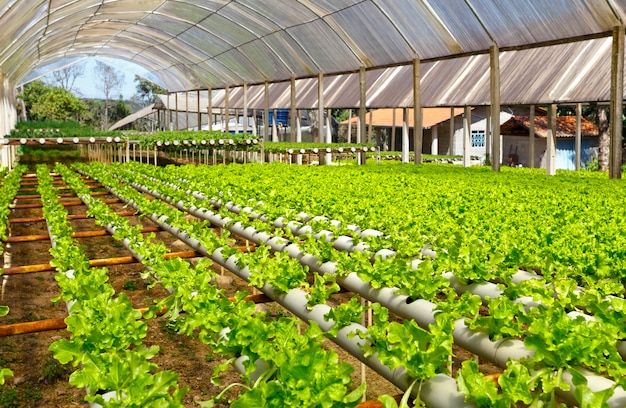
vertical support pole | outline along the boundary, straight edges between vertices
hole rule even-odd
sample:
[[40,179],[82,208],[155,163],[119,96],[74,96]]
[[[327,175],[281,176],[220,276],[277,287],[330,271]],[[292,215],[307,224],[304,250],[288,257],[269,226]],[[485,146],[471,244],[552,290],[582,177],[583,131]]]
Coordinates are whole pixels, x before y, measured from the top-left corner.
[[372,143],[373,123],[373,111],[370,111],[369,113],[369,117],[367,135],[367,143]]
[[492,129],[493,140],[492,147],[492,171],[500,171],[501,159],[501,145],[500,122],[500,76],[499,53],[499,47],[495,44],[490,47],[490,87],[491,107]]
[[214,120],[213,111],[212,90],[209,86],[208,91],[208,105],[207,109],[208,119],[208,130],[211,131],[213,130],[213,124]]
[[202,130],[202,115],[200,99],[201,101],[200,93],[201,95],[200,90],[197,90],[197,104],[196,108],[197,112],[197,130],[200,131]]
[[611,69],[611,90],[610,113],[610,142],[609,165],[609,178],[614,179],[621,179],[622,151],[623,102],[624,94],[623,90],[624,82],[624,26],[620,24],[613,28],[612,56]]
[[273,109],[272,122],[272,136],[271,141],[274,142],[279,142],[280,140],[278,133],[277,125],[276,121],[277,115],[277,109]]
[[290,82],[290,131],[289,142],[295,142],[296,138],[298,124],[297,123],[298,113],[296,105],[296,81],[293,75]]
[[352,109],[349,109],[349,118],[348,122],[347,139],[347,143],[350,144],[351,142],[352,124]]
[[189,94],[188,90],[186,91],[185,92],[185,105],[186,117],[185,115],[186,121],[186,128],[184,129],[188,130],[189,128]]
[[408,117],[408,108],[404,107],[403,110],[402,138],[402,163],[409,163],[409,140]]
[[130,160],[130,143],[129,139],[126,139],[125,142],[125,161],[127,164]]
[[397,109],[393,107],[392,114],[392,121],[391,134],[391,138],[389,150],[394,151],[395,151],[396,141],[396,117]]
[[529,133],[529,167],[534,169],[535,165],[535,155],[536,157],[535,148],[535,105],[531,105],[530,108],[529,120],[530,124]]
[[557,130],[556,121],[556,104],[550,104],[548,108],[548,124],[546,146],[546,171],[547,175],[556,175],[556,134]]
[[[269,133],[269,82],[265,80],[264,97],[264,124],[263,141],[272,140],[268,139]],[[264,158],[263,150],[263,146],[262,149],[262,156]],[[262,162],[265,160],[262,157]]]
[[449,150],[448,154],[451,155],[455,155],[455,144],[456,146],[455,139],[455,131],[456,123],[455,112],[455,108],[451,106],[450,110],[449,131]]
[[324,139],[324,97],[323,93],[324,89],[323,78],[323,73],[319,73],[318,76],[318,125],[319,125],[317,138],[318,142],[322,143]]
[[431,128],[431,154],[434,155],[438,155],[438,126],[436,125],[432,127]]
[[179,130],[179,117],[178,92],[176,92],[175,95],[175,126],[176,126],[175,130]]
[[365,67],[361,66],[359,72],[359,90],[360,94],[359,101],[359,128],[357,133],[357,137],[356,144],[361,143],[365,140],[366,104],[366,82]]
[[463,167],[471,167],[470,153],[470,149],[471,145],[470,141],[471,131],[471,107],[465,106],[464,110],[463,121]]
[[247,83],[244,83],[243,86],[243,133],[246,134],[248,133],[248,102],[247,87]]
[[223,130],[225,133],[229,133],[230,110],[229,103],[229,88],[227,85],[225,88],[224,109],[226,117],[224,123]]
[[[302,143],[301,119],[299,115],[297,115],[296,120],[296,125],[297,129],[296,136],[296,142],[298,143]],[[297,158],[297,163],[298,165],[302,165],[302,159],[303,155],[298,153]]]
[[414,140],[414,164],[422,164],[423,134],[422,112],[421,103],[421,69],[420,60],[416,58],[413,63],[413,87],[414,125],[414,132],[413,136]]
[[575,146],[575,170],[581,170],[581,150],[582,128],[581,118],[582,116],[582,104],[577,102],[576,107],[576,123]]
[[491,165],[491,148],[492,144],[491,123],[491,109],[488,105],[485,109],[486,109],[486,117],[485,140],[485,163]]
[[[332,128],[331,124],[332,124],[331,120],[332,116],[332,109],[327,109],[326,120],[325,119],[326,125],[326,138],[325,142],[329,144],[332,144]],[[327,152],[326,157],[326,164],[331,164],[332,162],[332,154]]]
[[154,166],[156,167],[157,165],[158,151],[156,146],[155,144],[154,151]]

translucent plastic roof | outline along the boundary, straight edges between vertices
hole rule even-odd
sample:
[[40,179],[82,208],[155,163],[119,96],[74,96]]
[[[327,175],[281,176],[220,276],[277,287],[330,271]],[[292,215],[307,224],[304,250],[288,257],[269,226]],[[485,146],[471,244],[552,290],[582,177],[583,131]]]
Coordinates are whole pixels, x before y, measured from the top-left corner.
[[68,59],[87,56],[110,57],[130,61],[147,69],[170,91],[193,89],[222,88],[228,85],[252,84],[296,78],[314,77],[319,73],[329,74],[354,72],[361,66],[368,68],[404,64],[416,58],[431,61],[455,55],[466,56],[485,52],[493,44],[506,48],[590,37],[608,36],[612,27],[626,17],[626,0],[517,0],[513,2],[498,0],[66,0],[0,0],[0,68],[13,83],[18,84],[36,69]]

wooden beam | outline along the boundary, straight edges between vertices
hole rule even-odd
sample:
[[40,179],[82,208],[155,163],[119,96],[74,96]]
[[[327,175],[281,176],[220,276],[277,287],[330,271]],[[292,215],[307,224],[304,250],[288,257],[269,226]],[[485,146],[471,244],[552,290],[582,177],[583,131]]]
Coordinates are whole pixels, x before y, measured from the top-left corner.
[[613,28],[612,57],[611,67],[610,118],[610,142],[609,165],[609,178],[614,179],[621,179],[622,152],[623,100],[624,94],[623,90],[624,82],[624,26],[620,24]]
[[556,175],[556,134],[557,130],[556,123],[556,112],[557,108],[556,104],[550,104],[548,107],[548,122],[546,146],[546,173],[549,175]]
[[534,127],[535,119],[535,105],[530,105],[529,120],[530,124],[529,135],[529,167],[534,169],[535,165],[535,125]]
[[359,128],[357,132],[356,142],[357,144],[361,143],[365,140],[366,134],[365,124],[366,122],[366,72],[365,67],[361,66],[359,72],[359,111],[358,115],[359,121]]
[[416,58],[413,63],[413,92],[414,120],[414,164],[422,164],[423,135],[423,126],[421,102],[421,71],[420,60]]
[[463,126],[463,167],[470,167],[471,165],[470,149],[471,145],[471,125],[472,115],[470,106],[466,106],[464,109]]
[[581,170],[581,145],[582,133],[581,129],[582,125],[581,121],[582,115],[582,104],[577,102],[576,107],[576,123],[575,146],[575,170]]
[[500,103],[500,76],[499,53],[499,47],[495,44],[490,47],[490,91],[491,107],[492,137],[492,171],[500,171],[501,161],[502,163],[501,150],[500,117],[500,112],[501,108]]

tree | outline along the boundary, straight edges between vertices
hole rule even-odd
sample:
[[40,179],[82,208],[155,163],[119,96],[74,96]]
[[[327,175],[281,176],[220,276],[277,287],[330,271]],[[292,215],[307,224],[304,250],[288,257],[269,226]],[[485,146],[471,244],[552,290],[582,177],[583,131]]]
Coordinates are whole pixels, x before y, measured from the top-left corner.
[[121,94],[117,102],[111,109],[109,113],[109,118],[112,123],[114,123],[124,118],[132,113],[129,105],[123,100],[122,96]]
[[52,72],[51,76],[52,76],[53,83],[64,89],[69,92],[72,92],[76,79],[84,74],[85,66],[81,63],[77,63]]
[[110,97],[114,90],[120,87],[123,83],[124,75],[112,67],[100,61],[96,61],[96,65],[94,69],[96,76],[100,81],[95,84],[96,88],[103,92],[105,101],[104,103],[103,128],[107,130],[109,126],[108,121],[109,117],[108,110]]
[[87,107],[83,102],[71,93],[60,87],[47,85],[40,81],[34,81],[24,86],[24,93],[19,96],[24,102],[27,113],[27,117],[32,120],[64,121],[69,120],[79,120],[82,114],[86,112]]
[[138,75],[135,75],[134,82],[137,82],[136,88],[138,97],[142,100],[147,104],[154,103],[156,99],[156,94],[167,94],[168,91],[153,82]]

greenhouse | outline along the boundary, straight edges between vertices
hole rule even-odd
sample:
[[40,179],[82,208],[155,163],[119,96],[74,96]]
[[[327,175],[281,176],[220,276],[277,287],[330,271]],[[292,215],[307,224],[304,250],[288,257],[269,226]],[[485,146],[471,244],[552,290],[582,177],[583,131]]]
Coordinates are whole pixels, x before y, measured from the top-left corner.
[[[622,176],[625,0],[260,0],[0,1],[2,40],[0,51],[0,235],[4,260],[0,325],[0,406],[131,407],[626,407],[626,256]],[[44,127],[21,119],[24,86],[90,57],[140,66],[148,79],[168,91],[145,108],[99,132],[67,122]],[[140,119],[145,121],[145,132],[118,130]],[[348,110],[347,120],[333,123],[335,110]],[[595,123],[581,116],[583,109],[594,112]]]

